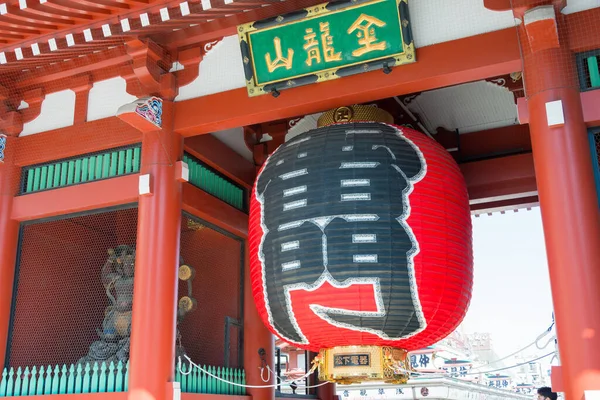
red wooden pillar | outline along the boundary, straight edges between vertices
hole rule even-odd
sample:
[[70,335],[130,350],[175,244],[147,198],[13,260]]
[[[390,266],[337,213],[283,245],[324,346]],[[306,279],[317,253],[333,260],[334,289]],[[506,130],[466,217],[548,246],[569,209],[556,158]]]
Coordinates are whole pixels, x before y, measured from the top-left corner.
[[530,8],[524,3],[524,22],[519,28],[524,64],[524,74],[530,118],[530,128],[539,197],[540,201],[562,367],[562,376],[567,400],[581,400],[585,390],[600,389],[600,288],[600,214],[598,208],[588,139],[584,122],[573,55],[568,48],[565,21],[558,8]]
[[18,139],[9,136],[6,143],[4,163],[0,163],[0,366],[4,363],[5,359],[9,329],[15,271],[15,265],[18,246],[19,230],[19,223],[11,218],[13,198],[17,194],[20,177],[20,168],[12,164]]
[[317,387],[317,396],[319,400],[335,400],[337,395],[336,394],[336,384],[334,383],[327,383],[325,384]]
[[180,136],[171,132],[173,104],[167,101],[163,102],[163,130],[143,133],[140,177],[150,175],[150,193],[141,195],[139,199],[138,222],[131,338],[129,383],[130,399],[137,400],[164,400],[170,398],[172,387],[167,383],[172,381],[175,370],[175,335],[177,300],[180,231],[181,221],[182,186],[177,177],[176,163],[182,157],[183,141]]
[[[275,359],[275,355],[274,336],[266,327],[263,323],[254,304],[250,275],[249,258],[248,259],[249,250],[246,242],[245,249],[244,297],[244,321],[243,325],[244,333],[244,367],[246,375],[246,385],[267,386],[275,384],[275,369],[274,365]],[[253,400],[275,400],[275,387],[268,388],[247,388],[248,394],[252,396]],[[269,373],[265,368],[270,367],[273,373]],[[267,383],[262,380],[271,377]]]

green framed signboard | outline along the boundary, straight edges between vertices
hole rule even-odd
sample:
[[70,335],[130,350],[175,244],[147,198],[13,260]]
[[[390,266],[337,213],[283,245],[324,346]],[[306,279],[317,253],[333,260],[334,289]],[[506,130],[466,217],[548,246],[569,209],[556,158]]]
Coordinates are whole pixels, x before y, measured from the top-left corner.
[[322,4],[278,17],[237,26],[248,92],[250,97],[268,93],[278,96],[280,90],[333,79],[382,68],[385,73],[391,72],[391,67],[416,61],[408,10],[408,0],[341,0]]

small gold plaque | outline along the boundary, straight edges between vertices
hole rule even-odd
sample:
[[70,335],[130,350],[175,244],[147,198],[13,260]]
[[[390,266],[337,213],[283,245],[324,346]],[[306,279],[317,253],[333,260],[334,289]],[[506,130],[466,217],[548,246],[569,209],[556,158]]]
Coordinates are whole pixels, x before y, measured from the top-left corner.
[[397,348],[373,346],[342,346],[333,348],[321,350],[319,358],[319,380],[344,384],[349,384],[370,381],[383,381],[387,383],[402,384],[407,382],[411,368],[406,351]]

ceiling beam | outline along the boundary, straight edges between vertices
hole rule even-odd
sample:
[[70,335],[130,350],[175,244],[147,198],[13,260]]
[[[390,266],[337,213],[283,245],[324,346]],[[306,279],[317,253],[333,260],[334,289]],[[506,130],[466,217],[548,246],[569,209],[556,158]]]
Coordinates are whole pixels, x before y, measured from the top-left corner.
[[471,206],[471,214],[476,216],[495,213],[504,213],[508,211],[517,211],[521,209],[530,209],[539,206],[539,200],[537,196],[533,196],[531,197],[523,198],[480,204]]
[[252,187],[256,173],[256,167],[250,162],[223,143],[211,135],[202,135],[188,138],[184,142],[186,150],[199,159],[211,167],[222,173],[248,189]]
[[467,185],[471,207],[477,209],[482,209],[491,204],[496,204],[509,201],[515,206],[528,201],[537,196],[537,187],[532,153],[529,153],[460,164],[460,168],[464,176]]
[[[600,90],[589,90],[591,91],[581,92],[580,94],[582,106],[584,121],[588,127],[594,127],[600,125]],[[526,98],[519,98],[517,102],[518,116],[519,122],[522,124],[529,124],[529,112]]]
[[221,130],[309,114],[345,105],[374,101],[379,99],[480,80],[521,70],[521,61],[516,29],[503,30],[448,42],[417,49],[417,63],[394,68],[388,76],[380,70],[283,91],[278,98],[267,95],[249,98],[245,88],[209,95],[176,103],[175,131],[187,137]]

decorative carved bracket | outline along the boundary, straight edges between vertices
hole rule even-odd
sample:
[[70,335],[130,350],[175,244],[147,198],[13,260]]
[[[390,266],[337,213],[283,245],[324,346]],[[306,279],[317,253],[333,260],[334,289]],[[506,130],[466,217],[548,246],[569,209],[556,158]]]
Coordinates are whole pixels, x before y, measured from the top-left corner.
[[199,64],[203,57],[203,53],[200,47],[196,47],[178,52],[177,61],[184,68],[182,69],[171,72],[175,75],[178,88],[189,84],[197,78],[199,74]]
[[145,97],[154,95],[171,100],[177,95],[177,87],[175,75],[169,72],[172,65],[172,59],[170,53],[149,39],[143,40],[137,39],[133,39],[126,42],[125,46],[127,53],[131,58],[131,71],[123,75],[127,82],[127,92],[138,97]]
[[[254,162],[256,166],[262,166],[268,156],[278,148],[282,144],[283,144],[290,125],[290,120],[282,120],[256,125],[248,126],[244,127],[244,140],[248,148],[253,154]],[[264,139],[268,139],[267,135],[272,139],[266,140]]]
[[517,104],[517,99],[525,96],[523,81],[521,72],[515,72],[510,74],[495,78],[487,79],[487,82],[493,83],[499,86],[507,88],[511,92],[512,92],[515,98],[515,104]]
[[179,51],[176,58],[177,62],[184,68],[179,70],[176,67],[175,70],[171,69],[172,73],[175,75],[178,88],[189,84],[197,78],[199,74],[200,67],[199,65],[202,60],[221,40],[222,39],[204,43],[199,46],[184,50]]
[[[30,122],[39,116],[41,112],[41,106],[45,96],[43,89],[40,88],[20,93],[11,94],[7,91],[0,96],[0,116],[0,131],[9,136],[18,136],[23,129],[24,124]],[[28,108],[17,110],[22,100],[28,104]]]
[[158,130],[162,128],[163,99],[153,96],[152,97],[142,98],[120,107],[117,112],[117,117],[140,131],[144,133]]

